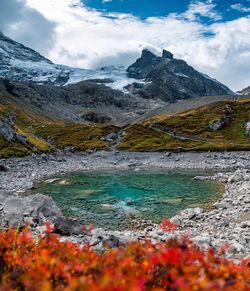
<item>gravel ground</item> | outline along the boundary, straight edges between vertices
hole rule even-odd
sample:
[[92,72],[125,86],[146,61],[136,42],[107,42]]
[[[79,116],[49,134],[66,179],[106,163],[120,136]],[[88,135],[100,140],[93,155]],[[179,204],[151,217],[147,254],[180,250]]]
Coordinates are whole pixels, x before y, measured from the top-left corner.
[[[98,250],[102,250],[104,244],[108,244],[112,247],[117,247],[128,241],[150,239],[154,241],[165,241],[175,235],[179,236],[187,232],[199,246],[204,248],[213,247],[217,249],[227,241],[229,245],[227,256],[237,261],[250,255],[250,152],[222,152],[200,153],[145,153],[123,152],[114,151],[110,152],[103,151],[91,153],[67,153],[59,152],[49,156],[45,154],[20,158],[0,159],[0,217],[0,227],[5,228],[12,226],[16,227],[28,223],[33,224],[35,231],[42,231],[44,220],[51,220],[57,227],[62,235],[62,240],[69,239],[80,244],[89,243]],[[197,179],[212,179],[225,183],[225,195],[207,212],[199,208],[188,209],[173,217],[171,221],[178,225],[178,229],[172,233],[167,233],[161,230],[159,226],[145,220],[135,222],[135,229],[131,231],[105,231],[101,229],[95,229],[83,234],[77,221],[63,217],[62,213],[51,199],[41,194],[36,194],[25,197],[23,194],[30,190],[34,189],[34,185],[44,180],[70,172],[79,171],[92,171],[120,169],[129,169],[137,171],[141,169],[153,169],[153,168],[178,170],[179,169],[189,169],[209,172],[213,171],[217,172],[213,176],[205,177],[197,177]]]

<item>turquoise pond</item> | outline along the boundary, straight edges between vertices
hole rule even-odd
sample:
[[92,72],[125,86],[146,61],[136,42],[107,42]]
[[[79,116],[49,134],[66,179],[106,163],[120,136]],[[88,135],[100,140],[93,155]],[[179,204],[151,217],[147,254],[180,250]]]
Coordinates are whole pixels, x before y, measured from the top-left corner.
[[210,203],[215,201],[222,192],[222,185],[218,183],[210,181],[201,181],[193,180],[193,177],[200,173],[183,172],[181,173],[172,173],[164,171],[118,171],[114,172],[95,172],[72,174],[63,177],[55,183],[51,184],[42,183],[38,188],[39,192],[51,196],[57,204],[62,210],[64,214],[81,218],[87,224],[93,224],[97,227],[102,227],[105,229],[127,229],[132,218],[144,218],[149,219],[155,222],[160,222],[163,218],[173,216],[181,210],[191,207],[205,207]]

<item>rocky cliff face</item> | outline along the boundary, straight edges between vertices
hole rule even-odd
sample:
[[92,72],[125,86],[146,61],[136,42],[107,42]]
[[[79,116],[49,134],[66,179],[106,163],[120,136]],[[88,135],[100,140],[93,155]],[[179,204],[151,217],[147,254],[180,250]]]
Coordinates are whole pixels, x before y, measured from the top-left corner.
[[61,87],[57,86],[51,86],[39,85],[32,83],[22,83],[0,78],[0,98],[8,95],[12,96],[24,103],[33,105],[44,110],[47,105],[58,104],[79,105],[83,107],[95,107],[99,105],[106,106],[113,106],[124,109],[128,107],[131,108],[135,108],[138,106],[138,102],[130,95],[124,93],[118,90],[115,90],[100,84],[90,81],[85,81]]
[[132,78],[143,80],[146,82],[144,83],[138,83],[136,82],[126,87],[130,93],[141,96],[145,98],[159,98],[165,101],[174,101],[193,97],[202,96],[231,95],[235,94],[230,89],[216,80],[209,77],[197,71],[192,67],[188,65],[185,61],[174,58],[172,53],[164,50],[161,57],[155,55],[147,49],[144,49],[139,59],[127,69],[127,75]]

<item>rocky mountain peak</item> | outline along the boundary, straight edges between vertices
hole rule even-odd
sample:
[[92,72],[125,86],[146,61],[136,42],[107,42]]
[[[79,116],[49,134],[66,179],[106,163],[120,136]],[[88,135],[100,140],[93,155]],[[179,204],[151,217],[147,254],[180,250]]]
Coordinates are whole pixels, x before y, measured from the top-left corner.
[[162,58],[166,59],[170,59],[170,60],[174,59],[174,56],[171,52],[164,49],[163,48],[162,54]]
[[142,79],[146,78],[147,74],[156,66],[161,63],[166,61],[167,60],[169,61],[174,60],[174,55],[170,52],[164,49],[162,52],[162,56],[161,57],[157,56],[149,50],[147,49],[143,49],[142,52],[141,57],[137,59],[135,63],[128,67],[127,72],[129,77],[132,78],[138,79]]
[[144,85],[132,84],[129,88],[130,93],[150,99],[160,99],[173,102],[179,100],[193,97],[206,96],[229,95],[233,95],[234,93],[224,85],[216,80],[211,78],[208,76],[199,72],[189,65],[184,61],[179,59],[175,59],[173,54],[167,50],[163,50],[162,57],[158,57],[148,50],[143,50],[142,55],[138,60],[127,69],[127,73],[128,77],[146,81]]
[[142,52],[141,57],[137,59],[135,63],[128,67],[127,71],[128,75],[128,77],[138,79],[144,79],[149,71],[157,64],[160,62],[161,58],[157,56],[149,50],[147,49],[143,49]]
[[153,60],[157,58],[157,56],[148,49],[144,49],[142,50],[141,59]]

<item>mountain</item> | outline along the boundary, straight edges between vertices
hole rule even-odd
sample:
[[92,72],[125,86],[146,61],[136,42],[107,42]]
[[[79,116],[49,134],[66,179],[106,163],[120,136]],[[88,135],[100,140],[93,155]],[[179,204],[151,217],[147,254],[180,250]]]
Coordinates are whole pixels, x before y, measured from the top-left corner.
[[242,90],[243,91],[237,92],[241,95],[250,96],[250,86],[247,87]]
[[53,85],[62,86],[71,84],[86,80],[93,80],[97,83],[129,93],[134,96],[147,99],[162,100],[166,103],[193,97],[202,96],[232,95],[233,93],[230,89],[217,81],[197,71],[182,60],[175,59],[172,53],[164,50],[161,57],[157,56],[148,50],[144,49],[140,58],[126,70],[126,68],[113,66],[105,67],[95,70],[91,70],[76,68],[55,64],[35,51],[7,37],[0,33],[0,77],[23,82],[31,82],[43,85]]
[[126,68],[122,67],[116,67],[110,66],[101,68],[97,70],[91,70],[68,67],[69,66],[59,65],[55,64],[35,51],[7,37],[0,32],[0,77],[6,78],[11,80],[20,81],[31,82],[44,85],[64,85],[78,82],[84,80],[90,79],[101,80],[102,83],[107,83],[112,89],[121,89],[130,82],[134,82],[126,76]]
[[232,95],[234,94],[231,90],[221,83],[214,79],[213,79],[206,75],[199,72],[182,60],[175,59],[172,53],[165,50],[164,49],[161,57],[157,56],[147,49],[144,49],[141,56],[135,63],[128,67],[127,72],[128,77],[144,81],[144,83],[135,82],[132,84],[127,86],[126,89],[132,94],[141,96],[145,98],[159,98],[163,100],[172,102],[178,100],[200,96]]

